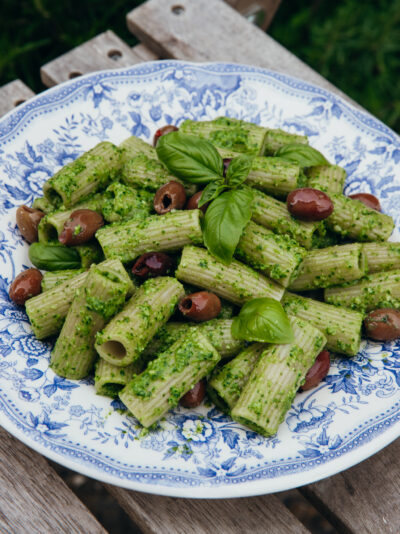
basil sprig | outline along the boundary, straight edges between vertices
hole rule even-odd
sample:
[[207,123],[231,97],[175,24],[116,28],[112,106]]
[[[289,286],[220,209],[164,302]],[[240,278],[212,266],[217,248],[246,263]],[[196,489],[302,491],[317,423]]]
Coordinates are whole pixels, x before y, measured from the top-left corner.
[[218,180],[223,174],[223,160],[214,146],[208,141],[198,137],[178,132],[172,132],[159,138],[156,149],[158,157],[161,161],[173,175],[184,181],[197,184],[206,183],[214,180]]
[[276,299],[266,298],[256,298],[245,303],[238,316],[234,318],[231,328],[233,338],[249,341],[253,341],[271,343],[291,343],[294,339],[294,335],[288,317],[281,304]]
[[283,146],[276,150],[274,156],[278,157],[292,163],[294,163],[302,167],[307,167],[319,165],[331,165],[328,161],[319,151],[312,147],[304,144],[292,143]]
[[235,250],[244,228],[251,218],[251,208],[253,197],[251,189],[243,189],[232,189],[223,193],[211,203],[206,212],[203,227],[203,235],[205,244],[210,253],[222,262],[228,265],[231,261]]
[[36,268],[50,271],[70,269],[81,268],[81,259],[79,254],[76,249],[56,244],[47,244],[38,242],[32,244],[29,249],[29,256],[30,260]]
[[223,172],[224,167],[222,158],[214,146],[208,141],[198,137],[177,132],[173,132],[160,137],[156,148],[158,157],[172,174],[184,181],[199,184],[207,183],[200,200],[199,207],[211,201],[206,213],[203,226],[203,235],[205,244],[209,252],[225,264],[229,264],[232,260],[233,255],[244,228],[251,218],[252,203],[253,197],[251,189],[241,187],[251,169],[252,157],[243,155],[233,158],[224,177]]

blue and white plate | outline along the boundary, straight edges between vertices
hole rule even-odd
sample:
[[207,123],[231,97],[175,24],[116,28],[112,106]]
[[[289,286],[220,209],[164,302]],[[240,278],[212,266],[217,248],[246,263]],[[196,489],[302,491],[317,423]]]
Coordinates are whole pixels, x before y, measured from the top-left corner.
[[266,439],[236,423],[211,406],[190,410],[178,408],[163,421],[159,430],[143,436],[135,420],[120,411],[120,403],[95,394],[92,380],[70,381],[56,376],[48,367],[51,343],[37,341],[32,334],[26,315],[9,301],[8,288],[15,275],[29,265],[28,248],[15,226],[16,206],[29,203],[40,194],[43,183],[58,169],[100,141],[107,139],[116,143],[133,134],[149,142],[157,128],[167,123],[178,124],[186,118],[201,120],[227,115],[309,136],[310,144],[347,170],[346,193],[370,192],[379,197],[384,211],[394,217],[397,228],[395,238],[399,241],[400,209],[400,139],[382,123],[326,91],[303,81],[263,69],[224,63],[195,64],[173,61],[143,63],[133,68],[90,74],[48,90],[6,115],[0,122],[0,307],[0,423],[7,430],[34,449],[61,464],[99,480],[136,490],[174,496],[195,497],[239,497],[284,490],[330,476],[359,462],[382,448],[400,435],[400,343],[363,343],[357,358],[337,358],[328,376],[316,389],[299,394],[275,437]]

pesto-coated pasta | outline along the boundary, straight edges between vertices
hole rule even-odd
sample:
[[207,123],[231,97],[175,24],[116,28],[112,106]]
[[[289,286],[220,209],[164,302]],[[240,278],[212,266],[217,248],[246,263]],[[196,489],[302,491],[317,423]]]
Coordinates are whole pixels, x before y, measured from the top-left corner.
[[379,308],[393,308],[400,309],[400,269],[395,270],[370,274],[361,280],[342,286],[325,289],[324,294],[324,300],[328,303],[363,312],[367,312]]
[[111,181],[115,179],[120,170],[121,163],[120,158],[120,150],[114,145],[107,141],[103,141],[90,150],[86,152],[73,162],[66,165],[44,184],[43,189],[44,195],[56,208],[62,204],[67,208],[70,208],[88,196],[106,187]]
[[263,351],[231,412],[232,418],[259,433],[268,437],[276,433],[298,390],[304,381],[307,372],[313,364],[316,357],[326,344],[326,340],[323,334],[308,323],[299,319],[290,317],[290,322],[296,339],[293,343],[277,345],[271,344]]
[[96,236],[102,248],[106,258],[118,258],[123,262],[130,262],[145,252],[156,251],[175,251],[190,243],[201,244],[203,239],[200,221],[201,214],[200,210],[178,210],[161,216],[153,215],[140,222],[129,220],[122,223],[104,227],[97,231]]
[[121,262],[116,260],[112,266],[92,266],[86,278],[83,286],[76,291],[61,331],[51,355],[50,367],[59,375],[71,379],[77,379],[84,378],[92,369],[97,356],[94,346],[95,335],[105,324],[122,306],[131,284],[130,279]]
[[290,283],[289,288],[295,291],[300,291],[317,288],[323,288],[337,285],[362,278],[366,272],[366,263],[361,244],[355,243],[350,244],[340,245],[319,249],[309,251],[300,266],[297,277]]
[[363,246],[363,251],[367,264],[367,272],[372,273],[397,269],[400,269],[400,243],[392,242],[379,242],[377,243],[365,243]]
[[62,283],[73,278],[78,275],[85,272],[85,269],[66,269],[68,270],[54,271],[46,271],[43,275],[41,286],[43,292],[53,288]]
[[177,405],[181,397],[187,392],[200,380],[210,373],[221,357],[206,337],[196,332],[189,332],[181,337],[165,352],[161,354],[149,364],[145,371],[135,377],[122,391],[119,396],[122,401],[133,415],[143,426],[148,427],[152,425],[171,409]]
[[134,375],[142,371],[142,366],[138,365],[136,362],[124,368],[116,366],[108,362],[101,358],[99,358],[95,366],[95,387],[97,394],[114,398],[118,397],[118,393],[131,381]]
[[204,249],[198,247],[186,246],[183,250],[180,262],[175,275],[180,281],[198,285],[217,294],[223,298],[239,305],[253,298],[260,297],[268,297],[280,300],[283,294],[284,289],[261,274],[240,262],[233,260],[228,266],[215,259],[211,254]]
[[394,228],[394,222],[392,218],[385,214],[369,208],[359,201],[345,196],[341,194],[334,194],[330,193],[329,195],[334,205],[333,213],[324,221],[328,228],[344,237],[363,242],[386,241],[390,236]]
[[159,277],[146,281],[136,292],[120,313],[118,313],[96,337],[95,347],[100,356],[107,361],[118,366],[125,367],[138,359],[146,346],[163,324],[167,322],[173,312],[178,301],[184,294],[183,286],[173,277]]
[[241,237],[235,252],[235,256],[256,269],[262,272],[285,287],[289,285],[290,281],[296,276],[299,267],[307,251],[287,235],[279,235],[251,221],[246,227]]
[[270,157],[254,157],[252,161],[251,168],[246,180],[247,185],[273,195],[285,198],[290,191],[303,186],[303,184],[300,179],[300,167],[297,165],[278,158]]
[[153,194],[143,189],[137,189],[118,182],[111,183],[104,193],[101,211],[104,218],[107,222],[115,222],[127,219],[135,220],[139,221],[143,220],[150,215],[153,207]]
[[342,167],[335,165],[322,165],[318,166],[309,167],[305,172],[308,179],[307,183],[307,187],[314,188],[327,193],[336,193],[340,194],[343,190],[346,177],[346,171]]
[[251,373],[261,354],[268,346],[266,343],[254,343],[241,351],[236,357],[214,373],[208,383],[207,390],[208,395],[215,405],[224,412],[229,414],[239,398],[244,386],[249,378]]
[[323,302],[286,292],[283,297],[282,302],[283,307],[288,314],[295,316],[308,322],[324,334],[327,341],[326,348],[332,351],[350,356],[354,356],[359,350],[361,339],[362,322],[364,317],[362,313],[344,308],[340,308]]
[[307,249],[311,249],[315,238],[323,228],[322,222],[307,222],[298,220],[292,217],[287,208],[286,203],[277,200],[259,191],[253,190],[253,205],[252,220],[258,224],[262,225],[276,233],[283,234],[287,234],[294,239],[301,245]]
[[280,129],[268,129],[264,141],[264,146],[263,155],[272,155],[280,148],[286,145],[295,143],[296,144],[308,144],[308,139],[306,136],[290,133]]

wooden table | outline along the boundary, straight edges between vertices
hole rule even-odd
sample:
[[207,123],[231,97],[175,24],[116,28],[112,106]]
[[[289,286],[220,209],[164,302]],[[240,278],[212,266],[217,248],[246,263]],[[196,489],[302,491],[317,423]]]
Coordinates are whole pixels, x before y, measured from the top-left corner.
[[[126,15],[128,27],[143,43],[131,48],[109,30],[42,67],[42,82],[49,87],[91,71],[132,65],[139,62],[163,58],[172,58],[194,61],[233,61],[266,67],[299,77],[324,87],[349,100],[347,96],[230,7],[220,0],[150,0]],[[0,533],[105,533],[104,528],[67,486],[45,459],[0,429]],[[106,486],[108,490],[129,515],[136,526],[144,533],[164,534],[239,533],[297,534],[309,532],[275,495],[217,501],[167,498]],[[375,456],[338,475],[298,489],[341,533],[400,534],[400,439]],[[32,96],[33,92],[19,79],[0,88],[0,116]],[[271,9],[276,9],[278,2],[270,0]],[[232,0],[229,4],[241,4]]]

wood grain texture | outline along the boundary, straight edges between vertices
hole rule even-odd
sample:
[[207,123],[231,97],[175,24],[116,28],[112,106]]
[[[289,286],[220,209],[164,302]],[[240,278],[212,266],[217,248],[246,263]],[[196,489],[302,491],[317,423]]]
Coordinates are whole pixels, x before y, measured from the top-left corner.
[[354,467],[334,476],[300,489],[304,496],[308,499],[342,532],[354,534],[398,534],[400,530],[400,439],[399,439],[372,457]]
[[271,495],[258,497],[223,500],[194,500],[170,498],[124,490],[113,486],[106,486],[110,492],[133,520],[145,534],[208,534],[212,533],[229,534],[309,534],[309,532],[288,510],[275,496]]
[[143,44],[139,44],[135,46],[132,49],[136,55],[142,59],[142,61],[152,61],[157,60],[160,58],[156,54],[144,45]]
[[[254,16],[258,17],[255,21],[260,28],[265,29],[270,25],[281,2],[281,0],[224,0],[240,13],[247,18]],[[258,12],[260,15],[256,16]]]
[[24,102],[36,94],[27,86],[21,80],[17,79],[7,84],[0,88],[0,117],[15,107]]
[[49,465],[43,457],[31,450],[0,428],[0,533],[5,534],[52,534],[57,533],[80,534],[84,533],[97,534],[107,534],[94,517]]
[[109,69],[129,66],[142,61],[142,58],[113,32],[108,30],[41,67],[40,73],[42,81],[48,88],[80,75],[99,70]]
[[252,24],[222,0],[153,0],[149,0],[126,15],[128,28],[134,34],[147,46],[162,58],[173,58],[194,61],[229,61],[269,68],[307,80],[332,91],[360,107],[338,89],[261,30]]

